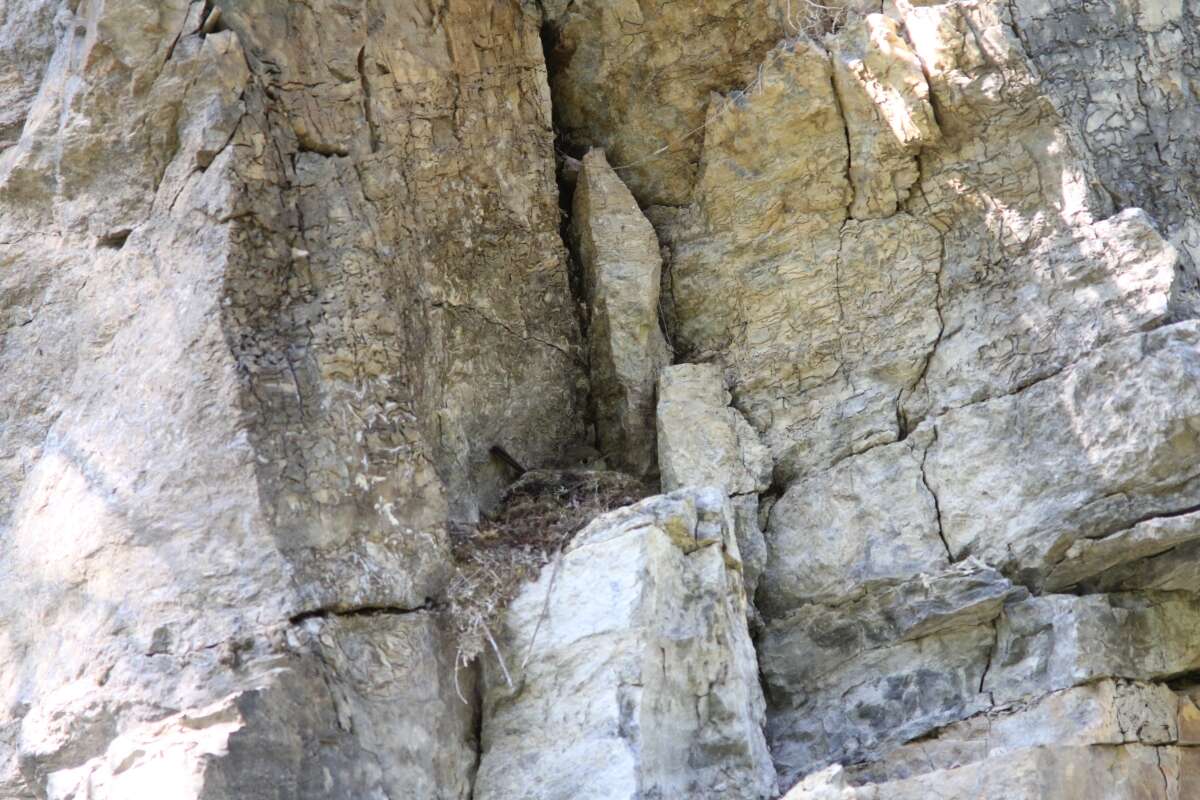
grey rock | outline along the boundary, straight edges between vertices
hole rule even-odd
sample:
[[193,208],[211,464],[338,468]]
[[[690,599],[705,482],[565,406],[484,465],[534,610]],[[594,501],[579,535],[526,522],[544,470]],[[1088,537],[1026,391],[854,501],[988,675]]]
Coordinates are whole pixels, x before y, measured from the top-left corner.
[[681,364],[664,368],[659,375],[656,418],[660,473],[664,490],[670,491],[687,486],[718,486],[730,494],[748,494],[765,491],[770,486],[772,463],[769,454],[754,430],[736,409],[729,407],[730,399],[720,368],[710,364]]
[[1028,599],[1007,607],[997,627],[997,646],[983,686],[999,702],[1008,702],[1109,677],[1123,677],[1140,680],[1161,680],[1200,668],[1200,599],[1190,593],[1157,595],[1047,595]]
[[589,310],[588,342],[598,441],[607,462],[622,470],[643,476],[652,473],[655,463],[654,410],[658,371],[670,362],[670,352],[659,327],[659,294],[661,282],[661,258],[656,234],[624,183],[609,166],[602,150],[592,150],[585,156],[573,199],[572,232],[582,264],[585,299]]
[[484,660],[483,758],[474,797],[486,800],[516,798],[638,798],[642,797],[763,798],[775,796],[775,775],[762,731],[764,708],[754,654],[746,624],[746,609],[729,501],[718,491],[687,490],[648,499],[597,518],[511,603],[500,636],[499,658]]
[[769,618],[759,641],[759,656],[768,702],[768,736],[782,783],[788,785],[806,773],[835,761],[868,759],[913,738],[988,708],[991,699],[980,691],[994,640],[993,621],[1000,615],[1004,602],[1024,595],[999,574],[976,563],[965,562],[938,573],[922,575],[896,585],[884,587],[842,604],[806,604],[779,618]]

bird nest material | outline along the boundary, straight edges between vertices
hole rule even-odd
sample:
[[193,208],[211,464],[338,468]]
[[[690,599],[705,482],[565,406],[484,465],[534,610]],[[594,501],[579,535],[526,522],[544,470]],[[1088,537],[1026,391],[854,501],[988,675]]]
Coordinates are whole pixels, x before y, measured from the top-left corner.
[[449,532],[456,570],[448,588],[447,606],[458,637],[458,666],[467,666],[489,645],[500,653],[492,633],[502,612],[524,582],[536,579],[540,569],[568,544],[574,535],[600,514],[635,502],[650,494],[646,486],[628,474],[609,471],[567,470],[530,470],[507,489],[496,511],[476,525],[453,524]]

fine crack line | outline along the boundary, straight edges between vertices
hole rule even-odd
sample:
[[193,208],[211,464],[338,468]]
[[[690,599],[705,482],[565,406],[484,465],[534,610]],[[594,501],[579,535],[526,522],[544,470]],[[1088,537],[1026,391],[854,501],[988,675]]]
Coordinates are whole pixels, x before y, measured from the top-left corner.
[[948,562],[952,564],[957,561],[945,536],[939,498],[930,485],[927,477],[926,466],[929,450],[937,441],[938,435],[936,426],[932,431],[932,440],[923,450],[920,468],[921,480],[926,490],[930,495],[933,501],[937,525],[938,535],[947,554]]
[[289,623],[295,625],[310,619],[326,619],[336,617],[363,617],[396,616],[437,610],[432,600],[428,600],[423,604],[413,608],[391,605],[364,605],[345,608],[333,607],[322,607],[296,613],[288,618]]
[[583,363],[578,358],[562,346],[534,336],[522,334],[506,324],[485,314],[472,306],[439,301],[432,303],[432,307],[440,308],[469,313],[492,325],[500,328],[513,337],[526,342],[536,342],[557,351],[567,358],[578,363]]

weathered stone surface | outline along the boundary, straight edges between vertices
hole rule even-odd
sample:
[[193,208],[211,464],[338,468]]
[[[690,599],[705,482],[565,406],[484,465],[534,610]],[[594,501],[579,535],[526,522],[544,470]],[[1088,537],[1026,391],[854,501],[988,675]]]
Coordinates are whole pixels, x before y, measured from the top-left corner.
[[670,491],[687,486],[718,486],[730,494],[746,494],[765,491],[770,484],[772,466],[769,454],[758,439],[757,434],[736,409],[729,407],[730,399],[720,367],[707,364],[681,364],[665,368],[660,374],[656,418],[660,471],[663,490]]
[[923,449],[915,436],[904,442],[875,448],[864,454],[843,460],[829,470],[795,482],[772,508],[765,536],[768,556],[760,605],[765,614],[780,615],[806,602],[831,602],[863,592],[874,585],[902,581],[919,574],[937,571],[948,564],[948,554],[940,536],[937,505],[922,476]]
[[519,798],[632,798],[651,797],[758,798],[775,797],[775,776],[762,731],[764,709],[753,649],[746,626],[745,603],[729,502],[718,490],[687,490],[652,498],[595,519],[507,610],[499,648],[513,683],[511,688],[497,659],[485,659],[483,738],[484,753],[474,797],[484,800]]
[[1021,748],[1134,744],[1165,745],[1180,742],[1180,701],[1187,701],[1165,686],[1107,679],[1095,683],[1051,693],[1025,705],[1003,706],[941,729],[931,735],[890,751],[877,761],[846,770],[852,783],[860,785],[906,779],[938,770],[954,769]]
[[783,785],[832,761],[864,759],[990,706],[990,698],[980,691],[994,639],[993,624],[1005,600],[1022,594],[998,573],[967,561],[938,574],[923,575],[840,604],[808,604],[777,618],[770,616],[759,641],[759,657],[769,709],[768,737]]
[[[1185,799],[1200,797],[1198,658],[1200,426],[1196,403],[1199,293],[1197,4],[1192,0],[829,0],[378,3],[160,0],[0,0],[0,795],[6,799],[228,798],[774,796],[758,677],[766,680],[766,730],[785,784],[818,768],[793,797]],[[433,613],[449,570],[446,523],[479,521],[518,473],[578,457],[594,421],[607,459],[652,478],[657,429],[666,487],[707,484],[604,517],[524,591],[496,639],[515,686],[490,655],[482,691]],[[556,132],[573,210],[583,298],[571,297],[553,165]],[[654,428],[656,374],[668,359],[658,317],[687,365],[666,376]],[[487,701],[483,752],[475,738],[480,690]],[[576,299],[591,303],[586,352]]]
[[1008,606],[997,626],[996,651],[982,687],[999,702],[1007,702],[1108,677],[1124,677],[1142,680],[1161,680],[1200,668],[1200,599],[1190,593],[1158,595],[1045,595]]
[[29,110],[41,84],[44,72],[50,61],[58,37],[55,24],[60,4],[54,0],[22,0],[21,4],[6,2],[0,9],[0,118],[0,151],[14,144],[19,137]]
[[455,676],[455,651],[441,631],[445,624],[427,611],[404,615],[310,619],[293,631],[279,631],[283,649],[242,682],[242,687],[207,707],[192,709],[122,731],[99,757],[45,776],[45,797],[60,800],[88,798],[237,798],[405,796],[467,800],[476,759],[474,708],[457,698],[456,683],[468,695],[475,688],[471,671]]
[[849,143],[849,175],[855,196],[848,210],[854,219],[890,217],[903,205],[920,174],[916,158],[922,147],[937,144],[940,136],[921,62],[910,48],[897,21],[879,14],[870,14],[864,17],[854,17],[830,43],[834,84],[842,113],[846,118]]
[[950,770],[939,770],[915,778],[860,787],[848,786],[839,766],[813,775],[784,796],[784,800],[924,800],[932,795],[947,800],[1115,800],[1183,800],[1198,788],[1194,771],[1200,762],[1194,749],[1137,745],[1124,746],[1031,748],[1006,751],[989,760]]
[[1145,0],[1137,4],[1108,0],[1081,5],[1070,0],[1018,0],[1011,4],[1014,26],[1040,77],[1040,87],[1072,123],[1107,193],[1118,206],[1146,208],[1181,254],[1187,267],[1181,287],[1193,296],[1184,300],[1195,313],[1195,265],[1200,262],[1200,222],[1196,215],[1200,187],[1194,166],[1200,154],[1200,113],[1194,100],[1200,70],[1200,41],[1195,24],[1196,8],[1190,0]]
[[[1179,516],[1155,517],[1099,539],[1079,539],[1067,549],[1062,559],[1048,574],[1045,585],[1046,591],[1057,591],[1080,584],[1108,584],[1120,574],[1124,581],[1119,584],[1126,588],[1146,578],[1144,560],[1169,551],[1200,539],[1200,513],[1185,513]],[[1145,588],[1166,588],[1148,580]],[[1130,569],[1118,572],[1112,569],[1117,566],[1126,566]]]
[[[418,608],[439,596],[449,565],[445,520],[474,518],[514,476],[488,453],[497,444],[531,467],[549,463],[583,435],[584,362],[559,230],[549,105],[537,15],[513,2],[405,9],[385,4],[67,0],[0,4],[0,142],[0,192],[0,614],[0,797],[44,797],[50,774],[105,773],[100,762],[168,716],[182,720],[275,680],[267,633],[312,612]],[[268,782],[245,792],[208,789],[206,797],[253,797],[277,783],[288,797],[352,797],[469,792],[469,760],[448,733],[419,738],[409,724],[426,724],[435,712],[400,696],[361,702],[352,731],[339,727],[329,697],[354,681],[333,669],[273,693],[300,707],[258,727],[248,719],[231,738],[279,777],[309,757],[297,730],[342,737],[325,775]],[[426,639],[394,658],[430,657]],[[460,764],[456,773],[417,766],[444,759]],[[235,770],[233,750],[204,769]]]
[[[823,469],[840,458],[905,436],[921,419],[950,408],[1018,390],[1061,369],[1101,343],[1169,320],[1179,284],[1175,251],[1156,234],[1145,215],[1133,210],[1104,220],[1112,212],[1066,122],[1041,95],[1004,8],[988,3],[956,3],[903,10],[903,30],[881,15],[870,15],[829,40],[833,56],[803,41],[772,52],[764,62],[761,86],[708,123],[701,172],[691,207],[665,218],[660,230],[673,252],[670,270],[675,341],[685,358],[723,363],[730,374],[735,401],[765,437],[784,479]],[[851,223],[850,217],[885,217]]]
[[[1191,388],[1200,373],[1200,324],[1186,322],[1118,340],[1084,357],[1076,365],[1017,394],[947,412],[935,420],[936,438],[924,462],[928,485],[938,499],[944,536],[955,559],[970,553],[1038,584],[1049,568],[1065,556],[1075,539],[1102,537],[1128,528],[1152,516],[1171,516],[1195,506],[1200,497],[1197,456],[1200,452],[1200,404]],[[1128,557],[1138,557],[1133,544]]]
[[606,460],[621,470],[644,476],[654,470],[656,445],[654,432],[655,390],[659,370],[670,363],[670,352],[659,326],[659,295],[661,283],[661,257],[655,232],[623,182],[609,166],[602,150],[592,150],[584,157],[573,200],[572,231],[583,270],[583,288],[588,311],[587,332],[598,443]]
[[574,148],[603,147],[642,204],[682,205],[688,201],[695,178],[701,139],[694,133],[704,123],[709,95],[750,85],[764,56],[786,33],[786,3],[777,0],[706,0],[701,4],[682,5],[663,1],[604,0],[590,3],[570,3],[554,0],[545,4],[554,44],[549,56],[556,119],[567,145]]

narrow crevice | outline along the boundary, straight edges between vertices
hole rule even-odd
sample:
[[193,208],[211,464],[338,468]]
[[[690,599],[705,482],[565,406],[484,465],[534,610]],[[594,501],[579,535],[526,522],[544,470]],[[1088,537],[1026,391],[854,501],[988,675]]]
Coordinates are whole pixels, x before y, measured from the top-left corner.
[[[993,632],[993,641],[988,651],[987,660],[979,681],[978,692],[981,694],[987,693],[985,689],[986,681],[995,656],[999,641],[999,632],[997,620],[992,620],[991,624]],[[991,697],[989,692],[989,702],[994,706],[994,698]]]
[[318,619],[366,617],[400,616],[437,610],[436,605],[432,599],[427,599],[424,604],[413,608],[391,605],[366,605],[341,608],[337,607],[312,609],[298,613],[289,617],[289,623],[294,625],[302,623],[310,619]]
[[923,383],[927,385],[927,377],[930,367],[945,334],[946,326],[943,308],[943,296],[942,281],[946,257],[945,246],[945,235],[939,232],[940,249],[938,267],[934,277],[935,281],[935,310],[938,321],[938,331],[926,356],[919,374],[907,390],[901,390],[897,397],[896,406],[896,413],[898,429],[898,440],[903,441],[916,426],[923,420],[924,416],[914,420],[909,419],[903,407],[904,396],[913,397]]
[[97,247],[112,249],[122,249],[132,232],[132,229],[126,228],[122,228],[98,237],[97,242]]
[[363,111],[365,121],[367,125],[371,153],[379,152],[379,138],[378,131],[372,108],[372,93],[366,70],[366,45],[364,44],[359,50],[356,63],[361,86]]
[[559,30],[548,20],[542,1],[537,1],[543,19],[539,32],[547,82],[547,95],[550,99],[550,120],[558,206],[558,231],[566,267],[568,289],[572,302],[572,309],[581,345],[581,354],[574,357],[581,365],[587,380],[587,391],[583,406],[583,424],[588,445],[596,445],[597,416],[591,377],[590,350],[588,346],[589,311],[587,306],[583,268],[572,234],[572,225],[574,196],[581,173],[581,160],[587,149],[571,145],[563,134],[554,100],[554,73],[559,64],[555,54],[559,39]]
[[939,498],[932,488],[927,478],[926,465],[929,449],[937,443],[938,437],[937,429],[935,427],[932,432],[932,440],[925,448],[923,452],[920,467],[921,480],[926,490],[930,495],[933,501],[938,535],[943,545],[949,563],[953,564],[957,561],[945,536]]
[[847,119],[833,72],[834,68],[832,63],[833,57],[832,53],[826,48],[826,54],[830,60],[830,84],[835,107],[842,125],[846,148],[845,175],[848,191],[845,214],[847,220],[854,218],[851,211],[855,198],[855,190],[852,177],[852,144]]

